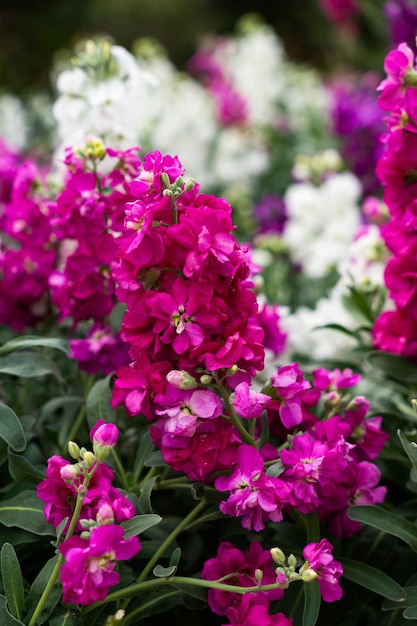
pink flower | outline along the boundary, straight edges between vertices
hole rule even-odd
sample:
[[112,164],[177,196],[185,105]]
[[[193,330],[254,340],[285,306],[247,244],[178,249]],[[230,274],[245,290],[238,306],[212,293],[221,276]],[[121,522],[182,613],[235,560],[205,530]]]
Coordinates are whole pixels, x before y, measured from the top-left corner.
[[130,560],[140,549],[140,544],[138,538],[134,536],[126,540],[123,539],[124,530],[119,526],[111,524],[93,528],[89,539],[83,539],[78,536],[72,536],[60,545],[60,550],[66,559],[61,569],[60,575],[63,588],[63,602],[76,604],[87,605],[105,599],[111,587],[119,582],[120,576],[115,570],[117,560]]
[[267,476],[264,470],[264,461],[259,451],[250,445],[241,445],[238,451],[235,468],[230,476],[220,476],[215,481],[215,487],[220,491],[230,491],[229,498],[225,501],[221,502],[219,508],[225,514],[242,518],[242,526],[250,530],[261,531],[265,526],[264,522],[268,520],[277,521],[282,521],[282,511],[292,488],[279,479]]
[[305,546],[302,554],[308,563],[307,567],[316,572],[321,594],[323,598],[326,602],[332,602],[338,600],[342,597],[342,590],[339,584],[339,579],[343,573],[342,565],[338,561],[334,560],[332,553],[333,547],[326,539],[322,539],[319,543],[311,543]]
[[[276,580],[275,567],[269,550],[264,550],[259,542],[252,542],[248,552],[244,553],[229,542],[221,542],[216,557],[206,560],[201,575],[202,579],[214,581],[231,574],[235,576],[228,578],[225,582],[235,586],[246,587],[256,586],[258,582],[255,575],[257,569],[263,572],[262,584],[273,584]],[[211,610],[219,615],[225,615],[229,606],[238,607],[245,596],[230,592],[210,588],[208,592],[208,600]],[[270,601],[279,600],[283,594],[282,588],[266,592],[261,591],[250,594],[256,603],[268,606]]]
[[237,385],[232,396],[232,403],[235,410],[238,415],[244,418],[251,419],[260,417],[265,406],[265,405],[271,398],[267,395],[250,389],[248,382],[242,382]]
[[[156,396],[154,400],[156,405],[155,413],[161,416],[157,423],[162,432],[183,437],[192,437],[196,431],[198,420],[213,419],[220,416],[223,409],[223,405],[219,396],[210,390],[182,390],[172,386],[168,385],[165,395],[160,394]],[[160,445],[164,446],[164,434]]]
[[[292,626],[293,619],[285,617],[284,613],[269,614],[268,607],[262,604],[258,604],[251,594],[247,594],[242,598],[241,602],[237,608],[232,607],[228,609],[226,613],[227,617],[230,621],[230,626]],[[224,626],[229,626],[229,624],[225,624]]]
[[302,399],[302,394],[311,387],[310,383],[305,379],[297,363],[293,363],[286,366],[280,367],[276,373],[272,376],[271,383],[272,389],[276,396],[277,400],[273,399],[270,403],[268,408],[273,408],[277,405],[281,421],[285,428],[289,429],[300,424],[303,420]]
[[382,81],[377,89],[382,91],[378,101],[380,107],[384,110],[394,110],[398,108],[403,104],[407,78],[410,73],[414,73],[414,54],[406,43],[401,43],[396,49],[389,52],[384,61],[384,68],[387,74],[387,78]]

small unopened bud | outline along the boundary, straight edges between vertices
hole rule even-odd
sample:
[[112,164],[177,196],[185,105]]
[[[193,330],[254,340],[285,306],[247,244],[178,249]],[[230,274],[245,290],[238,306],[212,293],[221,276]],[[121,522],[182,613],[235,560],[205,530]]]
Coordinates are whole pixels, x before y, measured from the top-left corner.
[[69,442],[68,443],[68,451],[71,457],[77,460],[80,458],[80,447],[75,442],[71,441]]
[[97,525],[106,525],[114,523],[114,513],[112,508],[109,504],[105,504],[99,507],[97,514]]
[[90,539],[90,532],[86,530],[87,531],[82,531],[80,535],[80,538],[85,539]]
[[210,385],[213,379],[213,378],[211,375],[207,374],[203,374],[200,378],[200,380],[201,384],[206,385]]
[[90,437],[93,444],[93,448],[96,460],[100,463],[104,461],[108,456],[110,452],[116,445],[119,434],[118,427],[112,423],[107,423],[103,420],[99,420],[90,432]]
[[95,455],[90,451],[86,451],[83,456],[83,462],[85,466],[85,467],[89,468],[93,466],[96,460]]
[[261,585],[263,578],[264,574],[262,570],[260,569],[256,569],[255,572],[255,577],[257,581],[259,587]]
[[275,563],[279,565],[283,565],[285,562],[286,557],[281,549],[277,547],[273,547],[270,551],[272,557]]
[[70,464],[63,466],[60,470],[60,475],[63,480],[68,483],[73,483],[76,479],[78,475],[78,471],[77,467],[71,464]]
[[226,370],[226,376],[229,377],[234,376],[237,372],[239,369],[237,365],[236,364]]
[[187,180],[184,187],[184,191],[187,192],[191,191],[195,186],[196,182],[194,179],[191,178]]
[[289,586],[288,583],[287,577],[284,571],[284,570],[277,568],[276,573],[277,576],[276,581],[282,588],[286,588]]
[[194,377],[187,372],[183,370],[171,370],[166,376],[167,381],[176,388],[185,390],[194,388],[198,386],[198,384]]
[[301,574],[301,578],[303,582],[310,582],[316,579],[317,577],[317,572],[310,568],[308,568]]
[[164,189],[162,193],[163,196],[168,197],[173,197],[174,194],[173,193],[171,189]]
[[290,554],[288,558],[288,563],[289,567],[294,568],[296,567],[297,561],[296,557],[292,554]]
[[168,188],[169,187],[171,183],[168,175],[166,172],[162,172],[160,178],[161,178],[161,182],[164,188]]

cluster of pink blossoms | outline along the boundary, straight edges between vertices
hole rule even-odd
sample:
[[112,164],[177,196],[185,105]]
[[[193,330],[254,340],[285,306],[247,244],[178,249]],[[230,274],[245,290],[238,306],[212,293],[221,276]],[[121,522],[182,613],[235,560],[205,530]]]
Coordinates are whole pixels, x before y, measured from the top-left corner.
[[[283,513],[294,508],[304,514],[316,511],[320,520],[327,524],[330,533],[336,536],[350,536],[359,530],[359,525],[347,517],[347,509],[352,504],[375,504],[384,501],[386,488],[379,485],[381,471],[372,461],[376,459],[389,436],[381,429],[382,417],[367,417],[370,403],[362,396],[349,397],[345,391],[358,383],[361,377],[350,370],[327,370],[321,367],[313,372],[313,387],[305,378],[297,364],[293,363],[278,369],[265,393],[251,391],[242,384],[237,386],[232,401],[238,414],[244,418],[260,417],[262,410],[266,410],[272,435],[276,436],[282,449],[277,460],[277,449],[269,443],[259,450],[249,445],[241,445],[231,474],[216,478],[214,484],[219,491],[229,491],[229,497],[220,504],[220,510],[226,514],[242,518],[242,526],[260,532],[268,521],[279,521],[283,519]],[[323,405],[326,409],[325,419],[321,419],[312,410]]]
[[377,349],[398,353],[417,360],[417,254],[417,113],[417,73],[414,52],[404,42],[388,54],[384,64],[387,77],[379,86],[379,106],[390,114],[386,117],[388,131],[385,137],[385,151],[377,166],[377,173],[384,187],[384,200],[392,217],[382,231],[386,246],[392,254],[385,271],[385,283],[395,308],[381,314],[374,325],[373,332],[374,344]]
[[56,263],[55,242],[50,221],[51,210],[49,201],[42,190],[44,185],[45,173],[38,168],[32,160],[20,158],[18,154],[10,150],[4,143],[0,142],[0,230],[1,234],[0,255],[0,323],[19,331],[43,319],[49,310],[48,291],[48,281]]
[[[282,598],[291,581],[317,579],[323,599],[328,603],[341,599],[342,591],[339,582],[343,569],[340,563],[333,558],[331,545],[325,538],[319,542],[306,545],[303,551],[304,561],[297,573],[294,565],[295,559],[287,559],[290,566],[284,567],[285,557],[281,552],[283,559],[279,561],[282,566],[277,568],[277,562],[273,560],[272,554],[274,550],[264,550],[259,542],[252,542],[246,554],[228,542],[221,542],[216,556],[205,562],[201,576],[205,580],[218,581],[222,580],[227,584],[245,588],[277,584],[276,588],[268,590],[251,591],[243,595],[232,591],[213,589],[208,590],[208,604],[214,613],[227,616],[232,626],[292,626],[293,620],[285,617],[282,613],[269,614],[270,603]],[[306,571],[309,575],[303,578]]]
[[[118,260],[113,269],[119,299],[128,305],[122,324],[122,338],[129,343],[133,359],[130,365],[119,369],[113,392],[113,407],[123,403],[129,415],[143,414],[152,422],[151,435],[168,465],[195,480],[207,480],[217,471],[228,470],[233,466],[241,439],[231,421],[222,417],[225,409],[218,395],[218,385],[225,391],[244,381],[249,382],[256,372],[262,370],[264,361],[263,331],[258,318],[258,307],[250,275],[250,267],[246,251],[232,235],[231,207],[225,199],[201,193],[197,184],[183,182],[183,169],[177,158],[154,152],[143,157],[143,170],[130,187],[137,199],[127,204],[124,234],[118,240]],[[215,381],[216,392],[206,386]]]
[[[117,561],[131,558],[141,549],[137,537],[124,538],[124,529],[118,524],[132,518],[135,513],[134,505],[116,488],[112,486],[113,471],[103,462],[116,443],[118,436],[118,428],[113,424],[106,424],[103,420],[99,420],[91,431],[90,435],[94,452],[80,451],[76,444],[72,444],[72,454],[80,460],[77,464],[70,464],[62,457],[54,456],[49,459],[46,474],[47,478],[37,486],[37,495],[45,503],[44,512],[47,520],[56,528],[65,520],[67,520],[63,533],[75,530],[78,534],[70,534],[59,546],[60,551],[65,558],[60,574],[63,587],[63,602],[86,605],[102,600],[107,596],[110,587],[118,583],[120,576],[115,570]],[[78,499],[82,500],[81,509],[75,526],[71,523]]]

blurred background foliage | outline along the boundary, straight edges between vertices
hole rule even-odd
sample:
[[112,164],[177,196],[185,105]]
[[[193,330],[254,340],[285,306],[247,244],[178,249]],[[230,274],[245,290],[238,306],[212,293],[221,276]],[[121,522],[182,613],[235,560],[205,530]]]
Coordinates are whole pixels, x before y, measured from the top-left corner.
[[384,0],[358,0],[361,9],[353,29],[336,27],[328,21],[320,8],[319,0],[116,0],[0,0],[0,89],[23,95],[38,90],[47,90],[51,88],[50,70],[57,56],[64,50],[72,50],[78,41],[97,34],[109,35],[114,42],[131,50],[135,40],[142,37],[155,37],[166,50],[171,60],[181,69],[194,52],[199,41],[206,34],[231,33],[240,17],[249,12],[257,13],[274,28],[281,40],[290,59],[317,67],[326,75],[349,69],[361,71],[367,69],[382,70],[382,61],[388,45],[388,40],[383,12]]

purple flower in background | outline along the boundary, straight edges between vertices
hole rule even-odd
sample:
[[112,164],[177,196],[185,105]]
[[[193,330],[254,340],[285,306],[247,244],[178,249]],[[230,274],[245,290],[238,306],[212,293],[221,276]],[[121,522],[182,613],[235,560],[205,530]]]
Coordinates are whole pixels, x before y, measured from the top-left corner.
[[380,78],[377,74],[368,72],[360,79],[354,78],[337,81],[331,87],[331,95],[332,99],[331,112],[333,132],[341,140],[340,152],[348,167],[361,180],[365,196],[371,194],[380,189],[380,185],[375,174],[375,167],[383,151],[383,145],[379,138],[385,131],[385,126],[383,122],[383,113],[379,107],[376,91]]
[[286,207],[283,199],[277,194],[265,194],[254,207],[254,216],[259,225],[261,233],[268,232],[282,233],[287,220]]
[[397,46],[404,41],[410,46],[414,46],[417,29],[417,4],[412,0],[388,0],[383,8],[384,13],[388,21],[388,29],[391,42],[393,46]]

